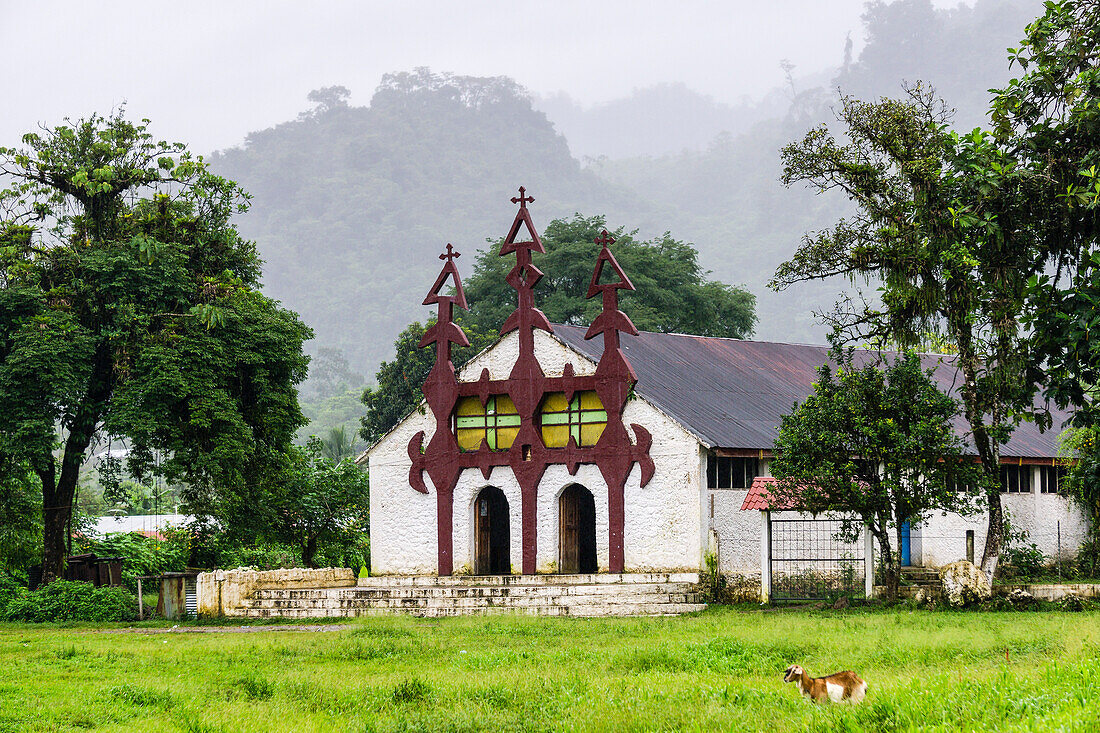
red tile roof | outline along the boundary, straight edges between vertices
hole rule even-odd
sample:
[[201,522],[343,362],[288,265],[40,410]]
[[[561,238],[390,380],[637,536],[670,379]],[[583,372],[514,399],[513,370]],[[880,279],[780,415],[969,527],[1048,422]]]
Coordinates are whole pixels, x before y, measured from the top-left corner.
[[741,508],[742,511],[753,510],[771,510],[775,511],[788,510],[795,510],[799,508],[794,498],[790,496],[775,496],[771,495],[778,485],[778,480],[773,477],[756,477],[753,482],[745,498]]

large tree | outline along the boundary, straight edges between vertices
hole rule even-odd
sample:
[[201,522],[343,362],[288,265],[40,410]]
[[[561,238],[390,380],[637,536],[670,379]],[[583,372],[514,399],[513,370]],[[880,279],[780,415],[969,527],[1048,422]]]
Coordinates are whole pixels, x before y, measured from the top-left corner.
[[[651,241],[637,241],[621,227],[613,231],[615,256],[638,290],[623,295],[619,304],[640,330],[742,338],[750,336],[756,321],[754,296],[746,290],[707,279],[693,247],[666,234]],[[546,254],[534,254],[534,263],[546,274],[535,289],[535,303],[555,324],[588,325],[601,309],[600,300],[584,298],[600,248],[594,241],[605,228],[605,217],[576,215],[571,219],[551,220],[540,237]],[[417,348],[425,327],[417,321],[405,329],[395,343],[396,357],[382,364],[376,375],[377,387],[366,390],[362,399],[368,410],[362,422],[361,436],[371,443],[391,428],[422,399],[421,386],[435,360],[431,350]],[[516,292],[505,281],[514,260],[498,256],[499,240],[478,254],[473,273],[463,284],[471,310],[457,318],[470,340],[470,346],[454,349],[455,366],[459,367],[495,340],[502,324],[515,307]]]
[[993,97],[992,110],[995,136],[1033,183],[1027,199],[1029,218],[1028,225],[1048,266],[1033,279],[1029,293],[1037,360],[1042,360],[1048,376],[1047,393],[1061,404],[1075,406],[1078,425],[1097,424],[1095,389],[1100,383],[1100,341],[1095,332],[1096,313],[1100,306],[1100,5],[1093,0],[1066,0],[1046,3],[1044,14],[1028,27],[1019,48],[1010,49],[1010,59],[1021,73]]
[[963,443],[950,424],[960,405],[942,392],[922,369],[920,358],[913,354],[890,356],[884,370],[873,363],[856,366],[853,351],[842,356],[836,379],[830,366],[822,366],[812,394],[783,418],[776,441],[776,457],[770,468],[779,481],[778,496],[792,499],[812,513],[837,512],[859,518],[846,524],[849,533],[866,524],[876,539],[890,599],[895,599],[898,591],[902,526],[907,522],[918,523],[935,511],[970,512],[979,475],[974,464],[963,456]]
[[234,183],[213,175],[183,145],[154,141],[145,122],[134,124],[120,112],[107,117],[94,116],[24,136],[21,149],[0,148],[0,171],[12,185],[0,194],[0,428],[0,464],[26,463],[41,483],[43,502],[43,563],[47,580],[62,574],[67,531],[79,472],[99,436],[127,437],[130,442],[129,470],[137,477],[153,471],[188,483],[187,506],[195,513],[245,518],[261,516],[263,481],[302,422],[294,385],[304,378],[308,362],[300,347],[311,334],[298,318],[259,292],[260,264],[254,245],[239,236],[229,220],[246,209],[247,198]]
[[993,577],[1004,542],[1004,520],[999,491],[1000,449],[1020,419],[1032,418],[1048,425],[1050,415],[1032,404],[1043,375],[1032,355],[1030,333],[1023,325],[1029,278],[1047,264],[1030,225],[1036,181],[980,129],[962,137],[947,128],[948,113],[932,92],[917,85],[906,99],[865,102],[844,96],[838,116],[844,137],[838,139],[824,124],[783,149],[784,183],[807,182],[820,191],[839,189],[856,204],[857,213],[826,230],[809,234],[792,259],[778,267],[772,286],[780,290],[796,282],[838,276],[877,287],[879,299],[847,298],[829,318],[841,341],[891,343],[909,349],[931,336],[951,346],[962,377],[959,389],[966,421],[983,469],[988,528],[981,567]]

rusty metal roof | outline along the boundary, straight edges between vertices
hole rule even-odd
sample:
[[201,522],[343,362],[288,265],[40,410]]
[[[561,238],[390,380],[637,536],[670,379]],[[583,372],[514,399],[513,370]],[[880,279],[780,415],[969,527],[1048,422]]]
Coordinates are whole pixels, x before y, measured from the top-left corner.
[[742,511],[755,510],[772,510],[776,511],[797,509],[798,505],[792,496],[772,496],[772,492],[778,485],[777,479],[770,477],[756,477],[746,495],[741,508]]
[[[621,334],[621,347],[638,377],[637,392],[693,433],[709,448],[772,450],[781,417],[809,395],[819,367],[829,361],[828,347],[646,332],[634,336]],[[1042,434],[1034,423],[1021,423],[1001,452],[1003,457],[1049,459],[1057,456],[1057,436],[1069,415],[1051,405],[1054,427]],[[956,397],[961,377],[948,355],[926,354],[921,356],[925,369],[934,369],[933,378],[942,390]],[[602,345],[598,340],[584,341],[585,328],[554,324],[554,334],[565,343],[595,361],[599,360]],[[877,351],[856,352],[857,366],[878,359]],[[966,421],[960,416],[953,422],[959,433],[968,439]]]

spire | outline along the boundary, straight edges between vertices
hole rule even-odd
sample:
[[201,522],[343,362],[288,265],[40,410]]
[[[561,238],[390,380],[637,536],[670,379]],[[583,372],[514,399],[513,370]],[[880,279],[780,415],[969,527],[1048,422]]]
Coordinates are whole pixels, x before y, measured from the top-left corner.
[[[602,245],[587,293],[585,298],[590,298],[602,293],[603,310],[594,320],[585,334],[585,339],[591,339],[600,333],[604,334],[605,352],[619,347],[618,335],[620,331],[637,336],[638,331],[628,316],[619,309],[618,294],[619,289],[634,291],[635,287],[616,260],[610,249],[610,245],[617,241],[604,229],[594,242]],[[600,283],[605,265],[609,266],[617,277],[615,282]]]
[[[541,311],[534,306],[533,289],[543,276],[543,272],[532,263],[532,252],[544,253],[545,251],[533,224],[527,204],[534,202],[534,198],[526,195],[526,190],[522,185],[519,189],[520,197],[512,197],[511,201],[520,205],[512,225],[499,251],[500,257],[515,253],[516,263],[506,278],[507,283],[518,293],[518,306],[505,322],[501,330],[502,335],[518,328],[523,332],[537,327],[548,332],[552,331],[549,322]],[[528,239],[517,241],[521,228],[526,229]]]
[[[468,346],[469,342],[462,330],[453,320],[453,307],[457,306],[464,310],[469,310],[459,274],[454,260],[462,255],[448,242],[445,252],[438,257],[445,262],[434,284],[423,301],[423,305],[438,304],[438,309],[436,323],[423,334],[419,346],[424,347],[432,343],[437,344],[437,355],[436,366],[451,359],[451,344],[456,343],[462,346]],[[448,284],[449,279],[455,294],[443,294],[444,286]]]

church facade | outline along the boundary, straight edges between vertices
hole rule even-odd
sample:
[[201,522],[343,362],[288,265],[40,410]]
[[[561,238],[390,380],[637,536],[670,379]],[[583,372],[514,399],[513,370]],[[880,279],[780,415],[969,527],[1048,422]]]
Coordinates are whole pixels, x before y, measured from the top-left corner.
[[[438,307],[437,321],[426,333],[420,346],[435,348],[436,362],[424,386],[425,401],[361,456],[371,476],[371,561],[373,574],[420,575],[699,571],[712,553],[725,573],[759,574],[762,532],[759,512],[741,510],[754,479],[767,476],[780,417],[811,392],[817,368],[829,359],[826,347],[639,332],[618,307],[618,291],[634,289],[612,253],[605,231],[587,295],[602,298],[603,310],[589,328],[551,324],[534,305],[533,289],[542,275],[530,258],[543,249],[526,204],[533,202],[521,188],[518,212],[499,254],[516,258],[507,281],[517,292],[517,308],[502,328],[502,338],[456,372],[450,357],[451,345],[468,343],[453,319],[453,309],[467,306],[451,246],[442,257],[444,264],[424,303]],[[1039,433],[1033,424],[1023,424],[1004,448],[1004,502],[1015,528],[1024,529],[1045,554],[1072,553],[1086,534],[1084,515],[1058,489],[1056,432]],[[939,565],[961,559],[984,541],[985,517],[942,515],[908,531],[904,552],[912,565]],[[943,356],[925,355],[925,363],[945,391],[952,390],[956,371]]]

